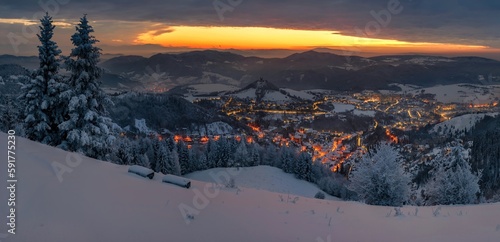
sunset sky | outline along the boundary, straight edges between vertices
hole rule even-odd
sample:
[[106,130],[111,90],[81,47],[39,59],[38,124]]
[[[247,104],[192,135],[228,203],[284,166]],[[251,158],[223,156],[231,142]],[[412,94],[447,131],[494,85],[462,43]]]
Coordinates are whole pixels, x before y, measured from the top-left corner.
[[330,48],[346,54],[361,55],[405,54],[476,55],[500,59],[500,1],[496,0],[399,0],[290,0],[286,1],[268,0],[182,0],[175,1],[159,0],[132,1],[128,0],[90,0],[86,1],[66,0],[52,0],[38,1],[10,0],[0,2],[0,54],[35,55],[38,42],[35,33],[39,19],[46,10],[52,15],[56,24],[55,39],[66,55],[71,47],[69,39],[80,16],[86,13],[95,30],[95,34],[104,53],[149,55],[160,52],[174,52],[198,49],[235,49],[258,53],[273,50],[274,54],[287,50],[299,51],[320,48]]

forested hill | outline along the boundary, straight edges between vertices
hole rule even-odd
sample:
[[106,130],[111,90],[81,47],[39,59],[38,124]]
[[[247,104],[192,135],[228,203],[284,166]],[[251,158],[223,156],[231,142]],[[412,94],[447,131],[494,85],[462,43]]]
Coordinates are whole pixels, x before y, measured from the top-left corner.
[[476,125],[474,129],[469,134],[469,139],[473,141],[471,157],[472,168],[475,170],[482,170],[482,176],[480,182],[481,187],[487,198],[491,194],[493,194],[496,190],[500,189],[500,114],[495,117],[486,117]]
[[107,107],[113,121],[122,127],[129,125],[133,125],[135,119],[145,119],[148,127],[157,130],[165,129],[174,130],[183,128],[187,128],[191,125],[201,125],[213,122],[219,121],[224,118],[197,105],[191,103],[181,98],[164,94],[128,93],[110,97],[115,105]]

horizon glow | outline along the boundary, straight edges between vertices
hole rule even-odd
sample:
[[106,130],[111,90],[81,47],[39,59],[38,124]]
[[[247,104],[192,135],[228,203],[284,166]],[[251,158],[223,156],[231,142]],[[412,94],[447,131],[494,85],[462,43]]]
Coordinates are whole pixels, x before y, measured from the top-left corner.
[[461,52],[486,52],[495,50],[487,46],[455,44],[451,43],[411,42],[403,41],[392,39],[383,39],[360,37],[343,35],[335,31],[313,30],[282,29],[262,27],[226,27],[216,26],[212,27],[198,26],[175,26],[167,28],[147,31],[139,34],[133,44],[157,44],[165,47],[186,48],[202,49],[207,48],[214,49],[239,49],[243,50],[258,49],[279,49],[302,50],[320,47],[327,48],[355,49],[359,48],[377,52],[393,53],[398,52],[422,52],[441,53],[458,51]]

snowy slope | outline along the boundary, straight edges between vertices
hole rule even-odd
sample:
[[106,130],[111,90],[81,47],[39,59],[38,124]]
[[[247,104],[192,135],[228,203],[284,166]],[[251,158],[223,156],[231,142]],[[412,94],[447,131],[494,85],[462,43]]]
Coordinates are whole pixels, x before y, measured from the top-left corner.
[[[291,196],[299,196],[313,198],[316,193],[321,190],[314,184],[301,180],[296,179],[293,174],[288,174],[277,168],[268,166],[259,166],[255,167],[242,168],[241,171],[235,179],[235,184],[239,189],[250,188],[254,188],[259,190],[263,190],[280,193],[287,194]],[[186,175],[187,178],[207,182],[215,182],[211,174],[226,170],[231,168],[215,168],[210,170],[196,172]],[[328,200],[340,200],[337,198],[332,196],[326,195]]]
[[396,93],[400,94],[409,93],[414,95],[421,94],[422,92],[435,95],[435,99],[439,102],[446,103],[454,103],[477,104],[486,104],[498,101],[500,97],[500,85],[486,85],[464,84],[441,85],[425,88],[412,85],[396,84],[389,84],[392,86],[396,86],[402,89],[401,91],[379,90],[382,94],[392,94]]
[[281,90],[283,90],[292,96],[297,97],[301,99],[308,100],[314,100],[314,98],[315,96],[305,91],[299,91],[287,88],[281,88]]
[[198,129],[193,130],[187,133],[190,135],[197,135],[201,136],[212,135],[225,135],[230,134],[233,132],[233,128],[228,124],[224,122],[218,121],[216,122],[210,123],[205,125],[201,125],[196,128]]
[[262,100],[265,101],[279,102],[280,103],[289,101],[294,100],[288,96],[283,94],[283,93],[276,91],[271,91],[273,92],[266,93],[266,94]]
[[247,98],[251,99],[255,99],[256,97],[255,93],[256,89],[252,88],[232,94],[232,96],[243,99],[247,99]]
[[[468,206],[443,206],[438,217],[432,214],[433,207],[420,207],[416,217],[414,207],[402,207],[403,217],[387,216],[393,208],[377,206],[369,206],[356,202],[328,201],[301,197],[293,202],[289,200],[281,201],[278,193],[246,188],[239,192],[234,189],[217,190],[208,183],[195,181],[189,190],[160,182],[160,176],[150,180],[127,173],[127,167],[72,155],[63,151],[18,138],[16,143],[18,180],[16,193],[17,203],[17,233],[4,238],[6,233],[7,199],[6,188],[1,192],[0,215],[4,220],[0,225],[1,241],[28,242],[63,242],[114,241],[129,242],[146,241],[150,242],[163,241],[237,241],[241,242],[268,241],[413,241],[469,241],[496,242],[500,240],[500,203]],[[52,167],[57,163],[66,165],[69,170],[58,179]],[[180,208],[191,208],[192,220],[186,220],[180,212]],[[0,186],[6,187],[5,172],[1,172]],[[7,139],[5,133],[0,133],[0,139],[5,146]],[[1,148],[0,157],[7,157],[6,148]]]
[[233,92],[228,94],[236,98],[245,99],[251,99],[259,101],[275,102],[282,103],[294,101],[308,100],[312,100],[316,97],[309,93],[302,91],[297,91],[292,89],[286,88],[279,88],[270,82],[266,80],[261,79],[251,83],[244,88]]
[[236,86],[227,85],[223,84],[194,84],[188,86],[189,92],[194,95],[202,95],[214,93],[226,92],[230,91],[234,91],[238,89]]
[[[280,103],[293,100],[293,99],[286,95],[278,91],[270,90],[264,95],[265,96],[261,99],[264,101],[269,101],[278,102]],[[237,98],[244,99],[257,99],[256,90],[255,88],[251,88],[232,94],[231,95]]]
[[408,91],[408,93],[418,94],[424,91],[425,93],[436,94],[436,100],[443,103],[448,103],[485,104],[493,102],[496,98],[500,98],[500,86],[496,85],[483,85],[461,84],[456,84],[452,85],[445,85],[432,87],[428,88],[416,89],[412,91]]
[[458,131],[468,131],[476,125],[476,123],[483,119],[486,116],[495,116],[499,113],[487,113],[485,114],[466,114],[461,116],[455,117],[451,119],[438,124],[433,127],[430,131],[441,134],[453,134]]
[[221,94],[228,92],[234,91],[238,89],[236,86],[221,84],[191,84],[193,85],[188,85],[181,88],[185,93],[181,94],[185,99],[191,102],[197,99],[209,99],[214,97],[218,97]]

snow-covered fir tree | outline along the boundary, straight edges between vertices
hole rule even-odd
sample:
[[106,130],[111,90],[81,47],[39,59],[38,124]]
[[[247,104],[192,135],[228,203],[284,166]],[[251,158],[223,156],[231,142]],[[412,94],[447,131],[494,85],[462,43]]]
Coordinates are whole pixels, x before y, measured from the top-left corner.
[[118,164],[123,165],[131,165],[134,157],[133,151],[131,146],[131,142],[127,139],[123,138],[115,142],[114,150],[112,158],[112,161]]
[[250,165],[251,166],[257,166],[261,163],[261,159],[260,152],[259,153],[260,147],[255,143],[251,143],[249,147],[250,147],[250,151],[249,153],[251,158]]
[[294,173],[295,173],[297,178],[308,181],[312,181],[312,167],[313,161],[312,163],[312,158],[309,154],[305,152],[302,152],[297,156],[294,169]]
[[150,165],[148,156],[145,154],[139,154],[136,159],[136,164],[144,167],[149,167]]
[[290,148],[286,146],[282,146],[280,149],[280,159],[279,157],[281,167],[278,168],[281,168],[284,172],[288,173],[292,173],[294,172],[295,164],[294,165],[295,158],[294,151]]
[[172,153],[166,147],[165,143],[161,142],[158,143],[160,144],[158,147],[156,160],[155,167],[154,171],[159,172],[165,174],[169,174],[170,170],[170,161],[171,157],[170,153]]
[[91,35],[94,31],[90,25],[85,14],[80,20],[76,28],[76,32],[71,38],[74,47],[66,61],[67,68],[71,73],[68,83],[71,89],[63,94],[69,100],[68,109],[68,120],[59,125],[64,140],[61,145],[62,148],[72,151],[80,152],[94,158],[103,159],[108,152],[114,139],[110,129],[112,125],[110,118],[106,117],[106,112],[105,105],[110,104],[110,100],[100,88],[100,79],[103,70],[97,66],[100,56],[100,48],[94,46],[98,41],[95,37]]
[[217,141],[217,147],[216,151],[215,160],[216,167],[227,167],[230,162],[230,158],[231,154],[230,144],[226,138],[222,138]]
[[470,164],[464,157],[464,151],[463,147],[453,147],[449,154],[443,153],[439,155],[435,158],[435,162],[438,166],[433,173],[433,178],[426,184],[426,194],[428,197],[430,204],[435,205],[440,204],[444,205],[453,204],[469,204],[477,202],[480,191],[479,183],[480,175],[474,174]]
[[207,156],[204,154],[203,154],[199,157],[198,161],[197,170],[205,170],[209,168],[208,165]]
[[189,160],[189,164],[188,168],[187,173],[190,173],[199,170],[199,154],[197,149],[193,148],[189,149],[188,148]]
[[234,162],[240,166],[248,166],[250,162],[251,158],[249,155],[248,148],[247,150],[247,145],[244,139],[242,139],[237,146],[235,151],[234,154]]
[[148,145],[147,147],[148,142],[144,142],[150,139],[148,139],[144,138],[131,143],[132,149],[133,160],[132,163],[135,164],[140,165],[145,167],[149,167],[149,159],[147,155],[148,149]]
[[360,199],[364,200],[367,204],[391,206],[402,206],[408,199],[410,188],[410,179],[405,173],[401,163],[400,153],[393,147],[386,143],[378,146],[374,153],[364,155],[360,162],[354,166],[353,170],[350,177],[351,181],[350,188],[357,193]]
[[173,137],[169,137],[171,138],[166,139],[166,142],[167,148],[170,150],[168,151],[172,151],[177,148],[177,146],[175,141]]
[[276,152],[277,154],[277,149],[275,145],[273,144],[269,144],[265,149],[262,159],[262,165],[276,166],[277,161],[277,157]]
[[180,175],[182,174],[181,167],[179,161],[179,156],[176,150],[175,149],[170,152],[169,153],[167,167],[167,172],[166,174]]
[[204,153],[206,158],[207,166],[208,169],[216,167],[217,151],[217,142],[210,139],[207,144]]
[[157,164],[159,160],[161,155],[160,153],[162,152],[161,150],[163,145],[162,142],[157,139],[154,139],[150,147],[150,150],[148,151],[150,164],[150,168],[156,172],[159,172],[159,170],[157,170]]
[[180,165],[181,174],[184,174],[189,173],[189,168],[190,164],[189,157],[189,151],[187,146],[182,140],[177,143],[178,162]]
[[46,144],[55,145],[59,145],[61,141],[58,125],[64,121],[64,117],[66,113],[66,107],[65,100],[59,95],[68,88],[59,75],[59,67],[60,63],[59,56],[61,52],[56,43],[52,40],[54,27],[52,19],[47,13],[41,20],[40,32],[37,36],[41,44],[38,48],[39,56],[39,69],[33,73],[33,79],[23,87],[23,92],[20,98],[26,103],[24,111],[26,131],[26,136],[30,139]]

